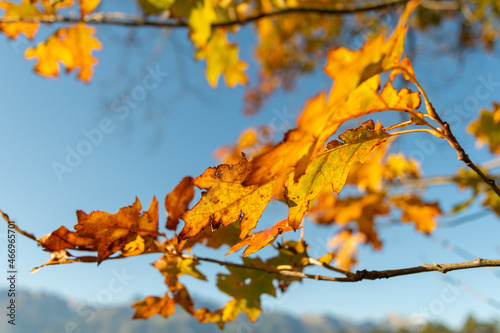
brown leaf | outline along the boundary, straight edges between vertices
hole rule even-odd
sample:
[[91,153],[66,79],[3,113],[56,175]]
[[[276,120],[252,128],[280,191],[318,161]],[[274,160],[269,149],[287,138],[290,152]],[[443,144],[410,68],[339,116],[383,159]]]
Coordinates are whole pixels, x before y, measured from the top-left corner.
[[144,239],[155,238],[159,235],[158,230],[158,202],[155,196],[147,212],[141,213],[142,206],[137,198],[134,204],[131,206],[121,208],[116,214],[110,214],[106,212],[98,211],[87,214],[82,211],[77,211],[78,223],[75,227],[78,235],[81,236],[94,239],[98,247],[98,263],[100,263],[112,254],[124,248],[126,244],[135,239],[138,234]]
[[179,218],[184,214],[193,198],[195,193],[194,186],[194,182],[192,177],[184,177],[180,183],[175,187],[173,191],[168,194],[165,199],[165,206],[167,213],[168,219],[167,217],[166,228],[170,230],[176,230],[177,226],[179,222]]
[[97,251],[97,246],[95,238],[91,238],[80,236],[77,232],[69,231],[65,226],[61,226],[61,227],[54,231],[37,239],[40,246],[44,247],[45,251],[57,251],[65,249],[77,249],[91,251]]

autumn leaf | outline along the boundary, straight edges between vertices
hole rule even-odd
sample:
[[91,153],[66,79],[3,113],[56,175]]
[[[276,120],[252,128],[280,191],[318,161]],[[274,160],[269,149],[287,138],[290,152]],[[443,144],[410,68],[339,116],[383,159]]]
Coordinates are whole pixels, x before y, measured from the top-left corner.
[[66,71],[70,72],[79,67],[79,71],[77,77],[85,82],[89,82],[93,73],[92,67],[98,63],[97,59],[92,56],[92,51],[102,49],[99,40],[94,37],[95,29],[83,23],[78,23],[77,25],[67,28],[62,28],[52,35],[44,42],[37,45],[36,48],[28,48],[25,53],[26,59],[37,58],[38,60],[34,68],[36,72],[47,77],[59,77],[59,63],[61,63],[66,67]]
[[170,230],[176,230],[179,220],[182,215],[187,209],[195,194],[193,178],[189,177],[184,177],[180,183],[175,187],[173,191],[168,194],[165,199],[165,206],[167,213],[168,219],[167,217],[166,228]]
[[393,197],[392,200],[403,212],[401,219],[404,222],[414,222],[418,231],[429,234],[434,230],[437,224],[435,217],[442,214],[437,202],[430,203],[422,201],[422,199],[415,195],[405,195],[398,197]]
[[207,42],[212,34],[212,24],[217,18],[215,11],[210,0],[194,0],[190,1],[176,1],[171,7],[171,16],[175,18],[187,18],[189,29],[189,35],[195,46],[199,48],[202,48],[206,46]]
[[[230,266],[226,266],[230,274],[217,274],[217,286],[219,290],[238,300],[244,300],[244,307],[239,311],[244,311],[249,315],[249,319],[253,321],[262,312],[260,298],[262,294],[267,294],[274,297],[276,296],[276,291],[273,283],[274,275],[264,271]],[[259,258],[243,258],[243,264],[258,267],[266,267],[266,264]]]
[[344,142],[331,141],[324,150],[316,157],[312,161],[305,174],[296,182],[291,174],[285,185],[285,198],[289,207],[288,223],[295,230],[298,228],[305,213],[308,211],[310,202],[316,198],[326,184],[330,184],[335,192],[339,193],[346,181],[351,168],[357,162],[362,163],[368,159],[378,146],[389,138],[389,135],[380,129],[380,124],[375,125],[370,119],[360,127],[355,129],[351,129],[340,135],[338,138]]
[[174,314],[175,310],[175,301],[168,296],[166,293],[163,297],[148,296],[144,300],[134,303],[132,306],[136,311],[132,319],[147,319],[156,314],[160,314],[162,316],[166,318]]
[[159,270],[166,278],[166,284],[172,289],[177,289],[177,281],[180,276],[185,275],[189,275],[201,280],[205,281],[206,277],[195,267],[200,264],[198,261],[169,254],[165,254],[152,265]]
[[227,85],[230,87],[234,87],[238,84],[246,84],[248,79],[244,72],[247,67],[245,63],[238,59],[238,49],[236,45],[231,43],[228,43],[226,33],[223,29],[216,29],[207,44],[207,45],[197,51],[195,55],[196,59],[206,59],[207,63],[207,68],[206,73],[208,81],[212,87],[216,87],[220,75],[223,75]]
[[493,106],[493,110],[491,111],[485,109],[481,110],[480,114],[479,119],[472,121],[467,129],[469,133],[473,134],[474,136],[478,138],[479,142],[488,144],[490,152],[500,154],[500,104],[494,102]]
[[69,231],[65,226],[61,226],[61,227],[54,231],[37,239],[40,246],[44,247],[45,250],[50,251],[57,251],[65,249],[76,249],[90,251],[97,251],[97,244],[95,239],[90,237],[84,237],[73,231]]
[[[380,83],[378,74],[405,65],[405,62],[400,63],[406,31],[405,23],[412,11],[417,6],[417,1],[410,1],[397,26],[392,35],[386,41],[381,34],[368,42],[359,50],[353,51],[342,47],[331,50],[328,55],[327,64],[324,69],[327,74],[334,79],[335,83],[327,99],[323,93],[311,100],[306,106],[299,119],[297,128],[286,133],[284,140],[266,153],[258,157],[252,161],[252,171],[245,180],[244,185],[265,184],[280,174],[289,173],[291,168],[295,168],[295,180],[304,173],[312,158],[321,148],[324,143],[338,128],[345,121],[373,112],[392,109],[390,105],[396,95],[398,104],[406,111],[418,107],[420,100],[417,93],[412,93],[406,89],[398,94],[389,82],[381,93],[390,94],[390,99],[378,97],[376,92]],[[368,102],[381,100],[383,108],[377,107],[367,110],[359,107],[361,103],[365,103],[364,96],[367,92]],[[362,98],[359,103],[356,97],[351,98],[353,105],[350,111],[344,107],[346,100],[357,89]]]
[[[304,240],[298,241],[288,240],[278,246],[278,253],[277,255],[266,260],[266,264],[272,267],[283,270],[284,269],[293,271],[302,272],[304,268],[310,264],[307,252],[308,248]],[[293,282],[298,282],[302,281],[302,278],[293,276],[278,275],[274,278],[277,280],[278,287],[283,292],[285,292]]]
[[248,299],[240,299],[232,298],[224,307],[220,309],[215,311],[211,311],[206,308],[199,309],[194,313],[194,317],[198,319],[200,323],[204,323],[211,322],[216,323],[221,330],[224,328],[226,322],[230,322],[235,320],[238,315],[242,312],[246,313],[251,322],[254,322],[258,317],[262,311],[262,310],[250,305]]
[[101,0],[78,0],[80,5],[80,10],[81,14],[80,14],[82,18],[86,15],[90,13],[95,10],[95,9],[99,4]]
[[249,255],[258,251],[264,247],[272,244],[276,240],[277,236],[285,232],[293,230],[288,224],[287,218],[275,224],[270,228],[250,235],[244,240],[243,240],[231,247],[229,251],[226,256],[240,249],[245,246],[247,246],[243,253],[244,258]]
[[[34,3],[30,0],[22,0],[21,4],[16,4],[9,1],[0,1],[0,8],[5,11],[3,19],[18,19],[22,18],[31,19],[41,18],[44,14],[38,10]],[[39,22],[0,22],[0,30],[10,38],[15,40],[22,32],[28,39],[33,39],[39,27]]]
[[209,168],[201,175],[194,179],[195,186],[207,191],[203,192],[200,201],[183,215],[182,219],[185,221],[185,225],[178,237],[180,241],[196,235],[209,225],[215,230],[240,220],[240,238],[244,238],[250,230],[254,229],[260,216],[270,200],[272,195],[273,186],[272,182],[263,186],[244,186],[241,184],[250,171],[249,167],[249,163],[244,156],[238,164],[232,165],[223,164],[216,167]]
[[159,235],[158,230],[158,201],[154,196],[148,211],[141,213],[142,206],[137,198],[134,204],[131,206],[121,208],[116,214],[110,214],[106,212],[98,211],[87,214],[82,211],[77,211],[78,224],[74,226],[79,236],[95,239],[97,246],[98,253],[97,258],[99,264],[112,254],[124,248],[131,240],[135,240],[138,234],[144,239],[155,238]]
[[329,241],[328,245],[336,250],[334,260],[337,267],[346,271],[350,271],[353,265],[357,263],[356,255],[357,255],[357,246],[365,241],[365,236],[360,233],[354,233],[349,229],[345,229],[339,233]]

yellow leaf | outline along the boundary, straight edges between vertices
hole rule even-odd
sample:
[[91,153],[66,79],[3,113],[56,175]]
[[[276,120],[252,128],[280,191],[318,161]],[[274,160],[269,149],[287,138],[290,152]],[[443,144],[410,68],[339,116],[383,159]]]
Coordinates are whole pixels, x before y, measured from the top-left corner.
[[51,77],[58,77],[59,73],[59,63],[63,64],[68,72],[72,71],[79,67],[78,78],[85,82],[89,82],[93,73],[92,67],[98,63],[97,59],[92,56],[92,50],[101,50],[101,45],[98,39],[92,36],[95,32],[95,28],[88,26],[83,23],[79,23],[72,27],[59,29],[56,33],[50,36],[47,41],[39,44],[34,48],[28,48],[25,53],[26,59],[39,58],[35,66],[35,71],[44,76]]
[[245,63],[238,59],[238,49],[236,45],[231,43],[228,43],[225,31],[222,29],[217,29],[212,36],[206,45],[197,51],[195,55],[196,59],[206,59],[207,63],[207,69],[206,73],[208,82],[214,87],[217,86],[219,76],[223,75],[227,85],[230,87],[234,87],[238,84],[247,84],[247,77],[244,72],[247,67]]
[[99,4],[101,0],[78,0],[80,5],[81,18],[88,14],[95,10],[95,9]]
[[[0,8],[5,11],[3,19],[14,19],[25,18],[32,19],[41,18],[44,14],[40,12],[30,0],[22,0],[21,4],[17,4],[6,1],[0,1]],[[18,37],[19,34],[24,34],[28,39],[33,39],[39,27],[39,22],[14,22],[10,23],[6,22],[0,22],[0,30],[10,38],[14,39]]]
[[167,10],[174,4],[175,0],[138,0],[139,3],[147,15],[157,15]]

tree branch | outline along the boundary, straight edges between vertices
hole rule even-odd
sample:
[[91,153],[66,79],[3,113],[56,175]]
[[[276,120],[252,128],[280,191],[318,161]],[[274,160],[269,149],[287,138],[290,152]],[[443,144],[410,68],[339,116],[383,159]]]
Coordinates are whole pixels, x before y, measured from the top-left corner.
[[[155,21],[141,16],[115,12],[99,12],[89,14],[82,18],[59,15],[42,15],[38,17],[24,18],[0,18],[0,23],[26,22],[55,23],[79,23],[115,25],[134,27],[140,26],[144,26],[164,28],[187,28],[189,24],[185,21]],[[302,14],[314,13],[328,15],[339,15],[381,10],[406,4],[410,0],[387,0],[382,2],[378,1],[364,2],[363,4],[345,3],[337,3],[327,8],[321,7],[302,7],[282,8],[272,11],[259,13],[255,15],[222,22],[213,23],[211,27],[225,27],[237,25],[245,25],[259,20],[264,18],[273,17],[294,13],[304,13]],[[459,3],[454,1],[443,2],[441,1],[423,1],[421,6],[433,10],[443,10],[452,11],[460,9]]]

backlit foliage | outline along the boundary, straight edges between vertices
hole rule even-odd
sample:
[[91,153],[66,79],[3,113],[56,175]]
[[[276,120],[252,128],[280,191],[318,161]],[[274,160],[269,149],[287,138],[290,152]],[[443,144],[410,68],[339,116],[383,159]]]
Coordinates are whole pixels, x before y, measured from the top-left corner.
[[[316,278],[305,273],[309,266],[316,265],[352,278],[351,270],[358,260],[357,250],[362,243],[377,250],[383,247],[378,221],[382,219],[412,224],[419,233],[431,234],[437,226],[437,219],[443,212],[438,203],[423,198],[423,192],[393,191],[397,186],[422,179],[419,163],[401,153],[391,153],[390,148],[397,136],[421,131],[448,141],[466,164],[470,165],[446,122],[440,119],[419,82],[409,57],[403,56],[408,26],[412,13],[420,29],[439,24],[442,18],[417,1],[399,1],[407,4],[391,34],[375,33],[368,36],[360,48],[332,47],[336,36],[341,34],[346,18],[339,16],[324,16],[320,12],[365,5],[361,2],[343,2],[304,1],[138,0],[145,16],[158,16],[159,21],[188,26],[197,59],[205,59],[207,66],[206,76],[210,85],[216,86],[221,75],[229,87],[248,83],[245,62],[238,58],[238,44],[229,42],[227,35],[246,22],[254,22],[259,43],[255,53],[260,64],[258,87],[248,90],[249,114],[259,108],[263,100],[279,86],[289,84],[301,73],[313,70],[323,55],[327,56],[324,71],[332,80],[331,87],[306,101],[293,129],[287,132],[281,142],[273,142],[268,127],[246,129],[235,144],[222,147],[215,153],[223,164],[208,168],[196,178],[186,177],[165,197],[166,222],[163,228],[158,200],[154,197],[147,211],[143,211],[139,199],[115,213],[77,211],[77,223],[72,232],[64,226],[36,240],[52,257],[42,266],[74,262],[102,262],[150,253],[160,253],[160,257],[153,265],[164,277],[167,290],[164,295],[148,297],[134,304],[135,318],[148,318],[156,314],[167,317],[175,313],[176,304],[203,323],[214,322],[221,328],[243,311],[254,322],[261,313],[261,296],[265,294],[275,297],[303,278]],[[61,65],[68,72],[76,70],[81,81],[90,82],[97,61],[92,53],[103,48],[91,21],[96,18],[99,1],[23,1],[19,4],[0,0],[0,7],[5,11],[0,30],[10,38],[26,37],[34,40],[42,22],[48,23],[69,8],[79,8],[80,19],[59,28],[45,40],[26,50],[26,59],[36,58],[35,72],[48,77],[58,77]],[[216,287],[231,298],[225,306],[215,311],[196,307],[182,279],[186,275],[202,281],[208,280],[198,266],[202,260],[225,265],[227,272],[217,274]],[[452,180],[459,188],[472,190],[471,199],[454,207],[459,212],[481,195],[484,206],[500,215],[500,201],[497,190],[480,170],[461,170]],[[478,33],[488,47],[496,40],[495,17],[498,10],[493,3],[477,1],[473,14],[478,25],[470,25],[462,32],[461,41],[468,44],[467,34]],[[500,152],[498,103],[492,111],[483,110],[479,118],[468,129],[495,154]],[[315,257],[309,255],[310,246],[300,234],[311,223],[336,226],[338,230],[327,242],[331,249]],[[288,216],[270,226],[262,226],[259,221],[270,202],[280,202],[288,208]],[[195,248],[229,248],[226,257],[231,258],[243,247],[242,262],[228,262],[194,255]],[[393,111],[405,119],[399,123],[385,124],[369,119],[383,111]],[[375,14],[363,13],[348,20],[370,25]],[[339,128],[347,122],[362,117],[366,121],[339,134]],[[265,256],[248,256],[268,249]],[[345,188],[349,188],[347,195],[338,196]],[[77,255],[78,251],[91,252],[86,255]],[[201,195],[194,204],[197,189]],[[299,7],[308,9],[305,14],[300,12]]]

